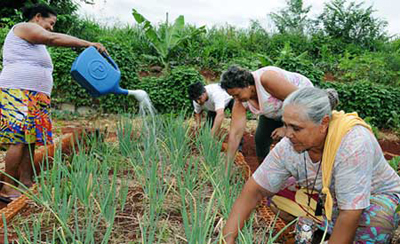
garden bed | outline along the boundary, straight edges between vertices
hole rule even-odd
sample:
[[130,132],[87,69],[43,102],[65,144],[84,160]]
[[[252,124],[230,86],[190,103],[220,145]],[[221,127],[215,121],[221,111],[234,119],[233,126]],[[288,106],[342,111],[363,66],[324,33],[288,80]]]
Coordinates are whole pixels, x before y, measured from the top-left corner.
[[[58,243],[70,243],[74,240],[80,240],[78,236],[69,236],[67,232],[74,233],[77,229],[89,230],[85,235],[94,239],[96,244],[108,238],[108,243],[126,243],[131,242],[152,243],[156,240],[162,243],[199,243],[216,242],[233,203],[239,193],[244,182],[241,170],[233,170],[233,176],[227,181],[222,176],[225,156],[219,152],[218,145],[205,134],[190,138],[190,124],[182,118],[159,118],[157,124],[156,134],[151,133],[136,120],[124,120],[96,122],[103,131],[106,124],[109,129],[107,133],[91,137],[89,144],[72,157],[56,158],[54,163],[65,176],[73,172],[80,173],[83,180],[65,177],[55,181],[51,178],[60,173],[54,169],[44,175],[45,185],[39,183],[39,199],[29,200],[26,208],[8,224],[8,234],[10,238],[20,238],[37,232],[37,239],[55,238]],[[272,230],[269,225],[260,215],[255,215],[243,231],[240,244],[265,239],[265,234]],[[254,133],[256,123],[250,120],[250,126],[244,137],[243,155],[251,170],[255,170],[258,164],[255,154]],[[58,201],[56,191],[65,193],[76,204],[72,205]],[[85,190],[91,193],[87,196],[78,196],[83,192],[79,185],[85,184]],[[60,206],[65,206],[67,214],[61,222],[56,217],[64,216]],[[68,238],[63,240],[57,231],[63,231]],[[104,197],[110,190],[113,196],[106,201]],[[40,200],[46,200],[50,205],[44,206]],[[88,164],[97,166],[89,169]],[[90,223],[90,217],[97,225]],[[32,241],[24,243],[36,243]]]
[[[217,241],[223,225],[223,221],[229,213],[230,207],[240,190],[243,180],[239,172],[233,175],[234,189],[229,188],[230,183],[222,178],[223,170],[223,156],[209,136],[201,135],[196,138],[188,138],[189,126],[182,118],[178,120],[171,118],[157,130],[157,135],[151,133],[146,136],[145,128],[135,128],[136,122],[129,120],[114,138],[108,139],[90,138],[88,147],[82,148],[73,157],[61,158],[55,156],[52,169],[45,171],[38,180],[38,193],[36,198],[28,202],[28,207],[11,222],[7,224],[7,232],[10,238],[31,238],[28,243],[34,243],[33,239],[49,242],[68,243],[79,241],[86,243],[83,238],[93,239],[95,244],[104,241],[111,243],[122,243],[133,242],[152,243],[152,239],[164,243],[186,243],[190,240],[206,243],[210,240]],[[261,218],[251,228],[264,229]],[[252,236],[247,238],[254,239],[253,231],[247,231]],[[75,235],[78,230],[85,232]],[[258,236],[267,231],[259,231]]]

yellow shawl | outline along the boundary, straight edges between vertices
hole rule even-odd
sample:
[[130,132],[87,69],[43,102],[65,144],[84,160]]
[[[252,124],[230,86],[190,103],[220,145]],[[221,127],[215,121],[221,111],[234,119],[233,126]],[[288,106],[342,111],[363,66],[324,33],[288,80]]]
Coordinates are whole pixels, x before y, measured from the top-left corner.
[[325,206],[325,213],[328,220],[331,220],[332,214],[333,200],[329,188],[331,181],[331,175],[337,152],[341,143],[343,137],[351,130],[353,126],[357,125],[361,125],[367,128],[371,131],[371,127],[367,124],[360,118],[356,112],[347,114],[342,111],[332,111],[332,117],[330,122],[327,136],[325,141],[322,160],[322,193],[326,195]]

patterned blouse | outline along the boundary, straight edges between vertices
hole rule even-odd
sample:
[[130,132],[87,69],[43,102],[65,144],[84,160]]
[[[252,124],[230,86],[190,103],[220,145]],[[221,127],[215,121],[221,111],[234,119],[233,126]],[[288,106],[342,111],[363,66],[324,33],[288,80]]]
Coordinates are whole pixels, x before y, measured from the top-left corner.
[[[397,174],[390,166],[385,159],[382,151],[374,135],[365,128],[361,126],[354,126],[343,139],[336,155],[334,166],[332,173],[332,179],[330,190],[335,201],[335,208],[346,210],[364,209],[370,205],[370,195],[391,194],[400,197],[400,178]],[[293,148],[288,138],[283,138],[274,148],[252,176],[259,185],[272,193],[276,193],[284,186],[287,179],[292,176],[296,179],[300,186],[306,187],[306,177],[309,185],[314,182],[316,176],[315,190],[320,191],[322,188],[322,174],[321,169],[316,177],[320,162],[314,163],[311,160],[307,152],[298,153]]]

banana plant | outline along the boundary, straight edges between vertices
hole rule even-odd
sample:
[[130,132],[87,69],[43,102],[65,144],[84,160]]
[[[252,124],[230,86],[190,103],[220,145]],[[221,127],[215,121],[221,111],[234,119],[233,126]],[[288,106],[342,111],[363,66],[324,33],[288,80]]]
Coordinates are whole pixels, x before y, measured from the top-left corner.
[[160,60],[164,66],[167,71],[169,68],[169,61],[171,57],[171,52],[184,41],[189,39],[198,34],[205,33],[205,25],[198,28],[191,29],[188,33],[184,33],[185,23],[184,16],[182,15],[175,19],[174,24],[170,25],[168,22],[168,13],[165,24],[165,28],[161,28],[159,33],[157,33],[156,28],[152,26],[151,22],[138,12],[137,10],[133,9],[133,16],[138,24],[143,24],[142,27],[147,38],[155,49],[159,55]]

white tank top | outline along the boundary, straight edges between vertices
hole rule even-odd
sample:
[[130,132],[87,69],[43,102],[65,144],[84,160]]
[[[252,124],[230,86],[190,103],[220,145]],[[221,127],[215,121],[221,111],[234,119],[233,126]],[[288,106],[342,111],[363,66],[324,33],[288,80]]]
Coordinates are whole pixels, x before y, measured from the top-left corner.
[[267,66],[252,72],[255,82],[255,87],[257,92],[259,107],[259,109],[255,108],[252,104],[248,102],[244,105],[249,108],[251,112],[257,115],[263,115],[268,118],[276,119],[280,119],[282,115],[282,107],[283,101],[273,96],[266,91],[262,85],[260,80],[263,73],[267,71],[274,71],[276,72],[287,80],[292,84],[298,87],[302,87],[313,86],[313,85],[309,79],[302,75],[297,73],[287,71],[277,67],[271,66]]
[[0,74],[0,88],[22,89],[42,92],[50,96],[53,84],[52,71],[53,73],[53,66],[51,58],[47,50],[45,45],[39,44],[33,44],[15,35],[14,30],[15,25],[9,32],[6,37],[3,47],[3,69]]

